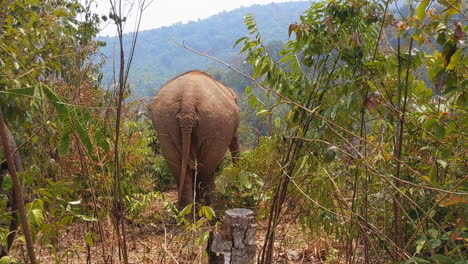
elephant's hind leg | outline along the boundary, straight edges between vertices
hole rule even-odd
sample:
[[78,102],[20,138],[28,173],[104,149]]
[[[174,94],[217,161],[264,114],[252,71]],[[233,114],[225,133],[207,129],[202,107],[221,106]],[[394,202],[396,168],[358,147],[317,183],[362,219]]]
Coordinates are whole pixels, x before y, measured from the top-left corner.
[[196,192],[197,190],[196,197],[197,203],[201,203],[207,205],[211,205],[212,203],[212,192],[214,191],[215,187],[215,179],[214,170],[210,168],[200,168],[197,174]]
[[[169,134],[170,133],[165,134],[159,133],[159,140],[163,151],[163,155],[166,161],[167,165],[173,176],[178,190],[180,185],[181,161],[181,157],[179,149],[181,149],[179,146]],[[191,203],[193,199],[193,172],[189,168],[187,165],[186,176],[182,193],[178,194],[178,197],[180,197],[180,209],[182,209],[187,205]]]

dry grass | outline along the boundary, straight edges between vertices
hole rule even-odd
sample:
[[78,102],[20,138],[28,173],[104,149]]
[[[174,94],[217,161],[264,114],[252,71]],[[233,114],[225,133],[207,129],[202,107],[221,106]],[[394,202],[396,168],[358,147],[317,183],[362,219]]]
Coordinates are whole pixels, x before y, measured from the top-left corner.
[[[198,230],[186,230],[183,226],[178,226],[165,210],[162,200],[151,205],[142,215],[141,219],[126,222],[127,239],[129,263],[207,263],[207,257],[205,252],[206,244],[198,245],[199,235],[211,227],[205,227]],[[106,219],[102,224],[105,239],[100,241],[97,235],[93,246],[87,249],[85,235],[93,227],[84,223],[74,223],[68,226],[66,230],[60,231],[59,240],[56,244],[56,254],[48,247],[40,243],[41,238],[37,239],[36,248],[40,263],[87,263],[87,258],[90,257],[90,263],[120,263],[116,237],[114,233],[110,219]],[[323,263],[326,259],[331,260],[334,250],[330,245],[334,243],[321,238],[310,237],[291,215],[277,230],[277,237],[275,263]],[[257,233],[257,253],[262,246],[267,223],[265,219],[260,219],[258,223],[259,227]],[[25,249],[21,244],[17,241],[12,255],[22,260],[26,258]],[[175,191],[167,191],[164,196],[170,201],[175,201],[176,197]]]

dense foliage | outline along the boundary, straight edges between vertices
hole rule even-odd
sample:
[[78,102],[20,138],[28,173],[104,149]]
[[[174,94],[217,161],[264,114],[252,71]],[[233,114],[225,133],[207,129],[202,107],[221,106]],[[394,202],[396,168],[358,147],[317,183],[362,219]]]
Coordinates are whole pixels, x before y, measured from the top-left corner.
[[[19,147],[18,151],[23,160],[24,172],[19,174],[25,197],[28,222],[31,228],[34,243],[39,247],[47,248],[58,264],[77,250],[67,248],[63,251],[62,233],[73,223],[83,223],[88,225],[81,237],[90,248],[94,240],[107,241],[101,222],[111,211],[113,200],[112,179],[113,165],[112,145],[115,120],[115,94],[100,87],[102,59],[97,53],[103,43],[96,40],[100,18],[91,11],[89,1],[85,6],[74,0],[40,1],[39,0],[1,1],[0,24],[0,102],[1,112]],[[167,171],[161,157],[155,155],[150,145],[154,135],[147,119],[141,120],[137,104],[127,104],[128,109],[122,117],[124,121],[122,142],[121,155],[126,158],[123,164],[122,188],[125,195],[130,195],[135,192],[146,191],[170,182]],[[8,255],[9,249],[20,251],[25,259],[25,242],[22,227],[15,241],[8,238],[16,232],[15,221],[17,213],[14,206],[12,177],[7,173],[4,151],[0,149],[0,170],[0,263],[15,262],[19,260]],[[152,177],[157,164],[161,181]]]
[[[389,5],[371,1],[330,1],[313,4],[297,24],[291,24],[288,31],[296,37],[285,44],[280,61],[275,61],[266,50],[253,17],[247,16],[245,21],[252,37],[239,38],[258,84],[281,103],[288,104],[291,110],[286,118],[279,124],[270,144],[275,144],[279,158],[270,165],[279,162],[272,192],[271,209],[268,216],[270,224],[265,244],[259,259],[262,263],[271,263],[276,228],[283,218],[284,202],[294,196],[302,198],[299,215],[303,224],[318,233],[322,232],[345,242],[341,253],[348,263],[352,260],[385,263],[393,260],[422,263],[464,263],[466,256],[466,151],[466,109],[467,65],[465,32],[467,28],[457,21],[462,18],[460,1],[445,1],[438,3],[424,1],[400,7],[406,14],[391,13]],[[259,112],[271,111],[252,99]],[[386,38],[396,39],[396,45],[391,45]]]

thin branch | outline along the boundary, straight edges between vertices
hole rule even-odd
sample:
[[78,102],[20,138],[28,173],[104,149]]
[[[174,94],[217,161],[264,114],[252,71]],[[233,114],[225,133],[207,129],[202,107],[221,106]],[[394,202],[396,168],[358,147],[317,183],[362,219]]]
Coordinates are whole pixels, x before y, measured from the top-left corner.
[[[61,101],[45,100],[41,100],[47,102],[54,104],[58,104],[66,106],[75,107],[86,109],[117,109],[117,107],[111,106],[104,107],[96,106],[88,106],[75,104],[63,102]],[[7,91],[1,90],[0,89],[0,93],[12,95],[16,96],[20,96],[28,98],[38,98],[36,97],[31,95],[27,95],[18,93],[16,93],[6,90]]]
[[164,246],[163,248],[165,252],[169,255],[176,264],[180,264],[179,263],[175,257],[173,255],[168,249],[167,244],[167,231],[165,226],[163,222],[164,234]]
[[376,60],[375,59],[378,49],[380,41],[380,39],[382,35],[385,22],[386,14],[387,14],[388,6],[390,2],[390,0],[387,0],[385,3],[385,7],[380,28],[378,37],[376,43],[373,55],[372,60]]
[[[468,20],[468,16],[463,12],[452,4],[451,1],[444,1],[445,4],[446,2],[449,6],[455,10],[460,14],[467,20]],[[465,4],[467,3],[463,1],[465,0],[461,0],[462,4],[465,3]]]
[[128,264],[128,255],[126,241],[125,223],[123,215],[124,206],[121,187],[121,176],[120,153],[119,146],[120,132],[122,113],[122,108],[124,92],[126,86],[124,72],[124,63],[125,61],[123,43],[123,35],[122,12],[121,7],[122,5],[121,0],[119,0],[119,11],[117,12],[114,1],[110,0],[115,19],[116,26],[118,34],[120,51],[119,80],[119,84],[117,98],[117,108],[115,128],[114,151],[114,203],[113,210],[115,217],[115,223],[118,240],[119,258],[123,258],[124,264]]

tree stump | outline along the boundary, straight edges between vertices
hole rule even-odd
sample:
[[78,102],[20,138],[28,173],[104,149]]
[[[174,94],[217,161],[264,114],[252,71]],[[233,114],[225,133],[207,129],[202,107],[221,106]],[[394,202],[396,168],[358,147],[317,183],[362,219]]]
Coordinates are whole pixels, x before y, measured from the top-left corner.
[[[227,210],[225,213],[221,232],[212,235],[210,240],[209,247],[210,252],[209,263],[212,264],[253,264],[256,252],[255,238],[257,226],[255,223],[254,212],[248,209],[236,208],[237,209]],[[219,257],[212,253],[220,253]]]

